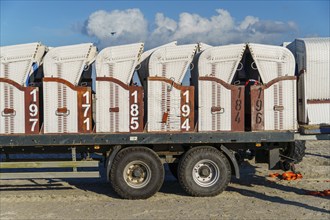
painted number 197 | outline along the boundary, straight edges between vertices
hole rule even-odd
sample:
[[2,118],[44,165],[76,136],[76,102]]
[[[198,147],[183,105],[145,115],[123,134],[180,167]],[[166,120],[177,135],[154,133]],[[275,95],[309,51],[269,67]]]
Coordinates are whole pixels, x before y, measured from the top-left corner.
[[38,123],[38,116],[37,118],[38,113],[37,98],[37,89],[35,89],[31,91],[30,94],[32,97],[32,102],[29,106],[29,117],[30,115],[29,122],[31,122],[32,123],[30,131],[33,132],[35,131],[37,123]]

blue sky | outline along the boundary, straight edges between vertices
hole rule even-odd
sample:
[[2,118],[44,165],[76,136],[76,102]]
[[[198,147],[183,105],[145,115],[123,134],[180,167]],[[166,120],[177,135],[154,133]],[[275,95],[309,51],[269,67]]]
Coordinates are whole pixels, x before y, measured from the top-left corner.
[[[183,1],[179,2],[175,1],[5,1],[1,1],[1,23],[0,42],[2,46],[7,45],[40,41],[49,46],[56,46],[88,42],[95,42],[100,48],[112,45],[130,43],[141,41],[145,42],[147,48],[152,47],[172,41],[177,40],[181,43],[193,43],[200,41],[213,45],[246,42],[252,42],[274,44],[279,44],[285,41],[290,41],[298,37],[329,36],[329,1]],[[117,33],[113,36],[109,33],[113,31]]]

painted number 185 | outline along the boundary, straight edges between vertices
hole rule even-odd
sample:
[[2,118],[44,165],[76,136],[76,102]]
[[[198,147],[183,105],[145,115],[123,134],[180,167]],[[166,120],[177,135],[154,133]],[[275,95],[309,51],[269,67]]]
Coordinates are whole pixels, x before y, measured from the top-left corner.
[[139,127],[139,114],[138,97],[138,92],[136,89],[131,95],[133,98],[133,102],[130,107],[130,114],[131,118],[130,125],[130,129],[135,130],[137,130]]

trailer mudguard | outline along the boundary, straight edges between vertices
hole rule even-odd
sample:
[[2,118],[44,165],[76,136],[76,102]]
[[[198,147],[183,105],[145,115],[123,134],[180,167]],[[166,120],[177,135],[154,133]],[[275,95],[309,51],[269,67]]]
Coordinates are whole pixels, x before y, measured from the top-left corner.
[[106,165],[106,170],[107,168],[106,172],[107,176],[106,177],[107,182],[109,182],[109,177],[112,164],[114,159],[117,154],[121,149],[123,147],[120,145],[116,145],[118,146],[114,146],[111,151],[107,158]]
[[223,145],[222,144],[220,148],[230,160],[230,162],[233,166],[234,167],[235,177],[238,179],[240,179],[240,175],[238,163],[233,153]]

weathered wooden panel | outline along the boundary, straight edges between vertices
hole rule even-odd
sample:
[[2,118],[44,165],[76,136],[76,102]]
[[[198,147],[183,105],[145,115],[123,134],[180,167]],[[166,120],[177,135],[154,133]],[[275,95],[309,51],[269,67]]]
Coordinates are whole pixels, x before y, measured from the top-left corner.
[[259,131],[264,130],[264,123],[265,125],[264,118],[264,90],[262,86],[252,86],[250,87],[251,105],[251,130],[254,131]]

